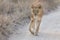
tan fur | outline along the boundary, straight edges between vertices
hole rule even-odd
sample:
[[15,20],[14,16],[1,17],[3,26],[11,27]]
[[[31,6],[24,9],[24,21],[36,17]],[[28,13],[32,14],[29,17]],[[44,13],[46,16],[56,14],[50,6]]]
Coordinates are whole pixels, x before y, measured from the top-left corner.
[[[41,19],[43,15],[43,9],[41,4],[36,2],[32,4],[31,9],[32,14],[30,18],[31,18],[29,30],[33,35],[38,35],[40,23],[41,23]],[[34,10],[34,11],[33,12],[33,10]],[[36,13],[35,14],[35,12],[36,12]]]

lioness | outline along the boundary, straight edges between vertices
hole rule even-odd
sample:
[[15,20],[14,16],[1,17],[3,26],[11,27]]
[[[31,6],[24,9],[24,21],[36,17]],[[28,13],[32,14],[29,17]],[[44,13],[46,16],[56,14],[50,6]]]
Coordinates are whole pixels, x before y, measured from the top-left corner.
[[33,35],[38,35],[39,28],[41,21],[41,19],[43,15],[43,9],[41,4],[36,2],[34,2],[31,7],[31,12],[32,14],[30,18],[31,18],[29,30]]

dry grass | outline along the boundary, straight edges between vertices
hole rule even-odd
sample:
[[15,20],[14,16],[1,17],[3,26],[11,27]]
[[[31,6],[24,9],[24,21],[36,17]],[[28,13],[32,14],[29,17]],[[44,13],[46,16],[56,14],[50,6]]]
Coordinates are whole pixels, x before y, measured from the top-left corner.
[[[30,9],[30,6],[35,0],[0,0],[0,34],[2,35],[0,36],[0,40],[4,40],[5,37],[6,37],[6,36],[4,36],[4,35],[7,35],[8,37],[9,33],[12,33],[13,32],[13,30],[16,30],[14,29],[15,28],[15,26],[11,26],[14,25],[17,20],[19,20],[18,22],[21,24],[21,21],[23,21],[22,19],[24,19],[25,17],[27,17],[31,15],[31,9]],[[55,9],[58,3],[59,4],[60,3],[60,0],[57,1],[57,0],[43,0],[44,1],[40,0],[41,3],[42,3],[43,6],[46,10],[52,10],[52,9]],[[1,25],[4,25],[1,27]],[[4,38],[2,39],[2,37]],[[22,20],[20,21],[20,20]],[[14,23],[14,24],[13,23]],[[3,35],[4,34],[4,35]]]

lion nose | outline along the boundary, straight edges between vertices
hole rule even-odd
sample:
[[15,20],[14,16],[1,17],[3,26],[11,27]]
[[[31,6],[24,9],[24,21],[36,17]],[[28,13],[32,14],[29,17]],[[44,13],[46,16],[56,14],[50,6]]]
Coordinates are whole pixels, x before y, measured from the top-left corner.
[[36,16],[37,14],[38,13],[40,12],[37,10],[33,10],[33,12]]

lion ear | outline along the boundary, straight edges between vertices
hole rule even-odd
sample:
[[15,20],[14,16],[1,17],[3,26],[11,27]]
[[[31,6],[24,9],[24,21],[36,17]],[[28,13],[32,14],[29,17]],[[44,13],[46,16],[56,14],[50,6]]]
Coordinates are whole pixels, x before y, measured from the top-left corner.
[[31,7],[32,8],[34,8],[33,4]]

